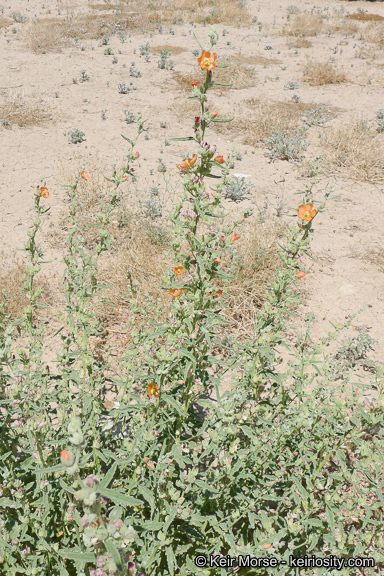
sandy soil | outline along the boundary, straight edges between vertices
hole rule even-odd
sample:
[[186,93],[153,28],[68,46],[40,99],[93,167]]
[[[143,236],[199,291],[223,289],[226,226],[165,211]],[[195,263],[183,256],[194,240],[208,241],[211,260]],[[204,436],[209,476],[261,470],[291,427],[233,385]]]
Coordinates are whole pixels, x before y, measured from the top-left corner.
[[[178,74],[199,71],[193,51],[196,47],[191,30],[205,44],[208,28],[197,22],[189,25],[190,15],[184,15],[184,24],[164,23],[162,33],[151,27],[143,17],[142,27],[126,30],[126,41],[122,43],[117,34],[111,34],[108,46],[101,44],[101,38],[68,38],[66,44],[45,53],[32,51],[28,36],[34,20],[76,18],[82,15],[109,14],[101,1],[96,11],[86,0],[67,2],[9,0],[3,14],[5,20],[13,10],[28,16],[29,20],[0,28],[0,120],[7,117],[4,112],[13,101],[13,110],[41,120],[19,125],[10,118],[10,126],[0,126],[1,169],[0,174],[1,221],[0,240],[5,251],[1,265],[11,267],[17,250],[21,248],[33,215],[33,190],[43,176],[51,193],[48,202],[51,209],[44,227],[53,233],[66,203],[63,169],[79,167],[85,159],[105,165],[107,176],[112,163],[120,163],[126,150],[121,134],[134,135],[134,126],[125,124],[123,111],[141,112],[148,121],[150,140],[140,142],[139,188],[127,193],[133,203],[158,180],[157,159],[161,156],[177,182],[176,166],[183,152],[188,152],[187,143],[174,142],[164,147],[164,139],[191,134],[192,115],[184,91],[178,88]],[[242,156],[233,172],[244,174],[255,186],[251,201],[260,208],[267,196],[272,212],[280,199],[284,202],[286,214],[295,212],[300,196],[294,196],[308,185],[310,178],[305,175],[305,161],[313,161],[318,151],[335,155],[329,146],[322,146],[319,135],[365,118],[373,136],[376,129],[375,114],[384,104],[384,41],[367,41],[366,28],[373,23],[344,18],[362,10],[384,17],[384,3],[316,1],[316,10],[330,17],[316,36],[307,36],[311,46],[294,48],[294,38],[281,34],[292,0],[274,3],[264,0],[249,0],[246,7],[249,17],[241,25],[215,24],[221,38],[216,50],[222,56],[249,62],[256,58],[257,64],[245,64],[255,75],[249,86],[215,89],[212,97],[220,115],[235,115],[233,132],[211,133],[222,155],[228,154],[233,143]],[[318,336],[329,332],[329,322],[340,322],[364,305],[366,310],[354,320],[352,335],[363,325],[379,343],[375,348],[377,360],[384,357],[384,261],[381,210],[384,174],[383,152],[384,134],[380,134],[374,148],[378,165],[367,174],[327,162],[314,196],[321,200],[326,183],[334,183],[336,199],[329,203],[329,211],[317,217],[312,245],[314,260],[306,262],[307,273],[301,284],[303,300],[299,310],[299,322],[309,312],[315,313],[314,334]],[[246,112],[244,101],[255,98],[267,103],[291,103],[293,94],[298,94],[302,103],[324,106],[324,110],[334,111],[334,118],[322,128],[310,128],[308,134],[309,146],[302,161],[270,161],[265,143],[256,147],[244,143],[244,134],[236,130],[236,119]],[[310,86],[303,75],[308,61],[327,62],[331,60],[337,70],[344,72],[346,79],[340,83]],[[171,54],[175,70],[163,70],[158,68],[159,54],[152,53],[148,63],[138,49],[148,42],[152,47],[165,46],[185,48]],[[63,269],[60,250],[44,239],[42,245],[48,264],[47,275],[59,279]],[[85,133],[85,142],[76,145],[68,143],[68,133],[76,128]],[[313,9],[313,2],[296,0],[295,4],[302,13]],[[118,94],[118,82],[134,83],[129,94]],[[136,78],[128,75],[132,61],[142,75]],[[85,69],[90,81],[73,83]],[[113,55],[103,54],[109,46],[119,62],[112,64]],[[295,81],[298,86],[291,91],[286,85]],[[160,122],[167,122],[167,128],[160,128]],[[102,110],[106,110],[106,120],[102,120]]]

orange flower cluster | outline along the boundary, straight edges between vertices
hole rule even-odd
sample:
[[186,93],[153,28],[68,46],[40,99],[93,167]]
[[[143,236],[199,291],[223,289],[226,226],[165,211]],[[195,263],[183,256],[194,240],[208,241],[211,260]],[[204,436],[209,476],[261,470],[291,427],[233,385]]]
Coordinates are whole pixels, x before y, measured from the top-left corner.
[[148,468],[151,470],[154,468],[154,463],[151,461],[150,461],[148,457],[145,457],[144,460],[146,463]]
[[309,222],[314,218],[317,213],[317,209],[313,209],[313,207],[312,203],[309,203],[304,206],[305,205],[300,205],[298,211],[298,218],[302,220],[305,220]]
[[175,298],[179,297],[185,289],[173,289],[169,290],[170,295]]
[[152,382],[147,388],[146,390],[150,398],[152,396],[158,398],[160,394],[160,391],[158,386],[156,383]]
[[213,70],[216,66],[215,61],[217,57],[216,53],[211,54],[209,51],[203,51],[202,54],[197,60],[200,65],[202,69],[211,70]]
[[197,155],[195,154],[194,153],[192,159],[188,158],[188,159],[183,160],[183,162],[177,165],[177,168],[183,170],[187,170],[193,166],[196,163],[197,159]]

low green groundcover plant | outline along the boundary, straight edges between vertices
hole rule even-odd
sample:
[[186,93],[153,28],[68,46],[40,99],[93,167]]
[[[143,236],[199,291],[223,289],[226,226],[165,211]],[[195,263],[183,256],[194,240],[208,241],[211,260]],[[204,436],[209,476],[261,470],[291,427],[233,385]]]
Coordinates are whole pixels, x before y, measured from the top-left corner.
[[[63,279],[67,305],[58,313],[62,346],[57,356],[57,369],[52,371],[44,360],[43,348],[47,325],[35,320],[41,292],[33,283],[42,266],[36,241],[50,197],[44,182],[35,190],[35,219],[24,248],[29,258],[28,272],[21,282],[30,302],[20,319],[12,319],[3,300],[0,327],[0,575],[99,576],[130,574],[141,576],[212,575],[379,574],[383,568],[384,532],[383,527],[384,481],[382,384],[377,369],[369,385],[351,373],[335,378],[327,347],[343,327],[338,325],[318,346],[311,339],[310,326],[289,346],[286,336],[289,320],[298,302],[297,283],[305,273],[299,256],[309,254],[314,222],[333,191],[327,186],[324,201],[315,204],[309,187],[281,246],[281,265],[267,288],[267,299],[258,314],[254,338],[245,340],[235,335],[233,346],[220,358],[215,351],[224,349],[220,336],[228,328],[220,313],[226,306],[226,288],[233,275],[236,242],[241,242],[241,226],[253,211],[247,209],[242,217],[223,225],[222,195],[228,182],[228,163],[205,138],[210,123],[222,121],[208,108],[207,93],[214,84],[216,30],[212,27],[209,33],[210,42],[197,59],[206,79],[194,82],[191,97],[201,104],[201,115],[195,118],[193,136],[177,138],[197,147],[178,165],[183,181],[183,191],[172,217],[173,269],[164,268],[163,288],[173,300],[172,312],[164,323],[147,321],[156,315],[158,305],[148,293],[144,309],[136,304],[137,285],[130,279],[132,344],[120,359],[120,373],[111,370],[111,350],[106,346],[102,358],[93,353],[91,343],[103,333],[96,312],[98,304],[107,300],[106,288],[98,277],[98,258],[114,244],[107,225],[120,199],[120,184],[134,173],[136,139],[147,129],[140,116],[137,137],[131,140],[126,164],[110,178],[112,192],[104,200],[104,212],[99,214],[99,236],[93,252],[86,250],[77,191],[80,181],[93,177],[82,170],[68,189],[70,199]],[[345,564],[339,571],[336,567],[299,569],[288,562],[308,558],[340,558]],[[221,385],[227,375],[232,375],[232,389],[224,394]],[[368,405],[360,398],[374,390],[377,399]],[[112,409],[107,409],[107,394],[116,394]],[[219,564],[228,556],[234,559],[232,567]],[[371,567],[362,567],[362,558],[371,558]],[[220,182],[209,192],[206,182]]]

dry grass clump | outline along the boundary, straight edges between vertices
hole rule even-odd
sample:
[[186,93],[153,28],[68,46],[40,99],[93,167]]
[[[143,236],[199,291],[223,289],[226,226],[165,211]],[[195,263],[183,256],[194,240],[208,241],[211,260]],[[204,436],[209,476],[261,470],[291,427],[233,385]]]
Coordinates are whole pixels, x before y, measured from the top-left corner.
[[58,51],[66,44],[69,42],[65,35],[65,23],[57,19],[47,19],[45,20],[34,20],[24,33],[24,39],[31,50],[36,53],[44,53]]
[[371,22],[365,26],[361,32],[361,39],[371,43],[378,44],[381,46],[384,46],[384,23]]
[[323,158],[325,167],[330,166],[330,171],[341,172],[346,176],[365,181],[372,182],[380,182],[384,181],[384,139],[383,134],[378,134],[374,128],[368,125],[366,121],[362,120],[356,121],[356,120],[349,123],[330,127],[327,131],[323,132],[319,141],[320,145],[324,150]]
[[271,102],[265,99],[252,98],[243,102],[239,107],[241,111],[240,115],[236,116],[233,122],[224,124],[211,124],[216,132],[221,133],[229,134],[233,136],[242,135],[242,143],[257,147],[264,143],[266,137],[270,135],[271,127],[275,127],[280,131],[285,130],[289,132],[293,131],[302,121],[302,113],[315,107],[317,104],[309,104],[289,102]]
[[[173,258],[170,252],[170,225],[166,217],[157,222],[144,217],[137,205],[131,207],[125,200],[123,206],[114,211],[109,231],[116,240],[111,250],[100,258],[99,277],[103,283],[110,287],[104,294],[105,299],[114,305],[99,304],[96,309],[97,316],[102,320],[103,326],[108,332],[107,337],[112,345],[120,349],[131,342],[130,332],[126,330],[129,318],[134,316],[130,302],[131,296],[128,292],[131,278],[136,291],[136,299],[142,309],[146,308],[148,301],[146,295],[150,289],[152,299],[162,305],[157,320],[162,322],[171,311],[172,301],[168,291],[160,288],[164,274],[164,264],[171,270],[174,265]],[[270,221],[256,226],[254,222],[246,223],[241,231],[241,240],[236,247],[238,251],[235,278],[228,289],[230,307],[225,313],[227,318],[234,321],[233,330],[240,328],[242,333],[250,337],[254,328],[255,313],[264,300],[265,282],[270,277],[280,264],[277,241],[282,232],[282,225]],[[79,181],[78,195],[82,203],[81,214],[83,224],[95,224],[109,185],[100,174],[89,165],[87,171],[90,177],[87,182]],[[66,233],[67,223],[63,220],[67,214],[63,214],[60,230],[51,235],[51,240],[57,245],[61,245]],[[84,233],[87,248],[92,250],[96,242],[97,233],[95,228],[87,228]],[[154,313],[147,310],[148,319],[155,320]],[[224,221],[228,221],[234,218],[233,211]],[[143,318],[138,314],[135,321],[139,323]]]
[[[22,316],[24,309],[30,304],[25,291],[21,290],[22,285],[20,278],[27,273],[27,265],[23,262],[18,261],[12,265],[9,264],[9,254],[2,251],[0,253],[0,261],[2,264],[0,271],[0,302],[6,302],[5,309],[5,313],[10,314],[13,320],[18,319]],[[34,278],[34,289],[40,288],[44,291],[39,300],[39,301],[49,306],[53,301],[52,286],[42,272]],[[38,308],[39,318],[45,316],[46,309],[42,308]],[[8,264],[5,266],[5,261]]]
[[179,54],[187,51],[188,49],[184,47],[167,45],[157,45],[159,46],[154,46],[149,49],[151,53],[158,54],[160,54],[162,50],[167,50],[171,51],[172,54]]
[[52,119],[52,114],[48,111],[45,103],[40,99],[35,99],[29,100],[26,98],[25,91],[21,90],[22,91],[9,92],[7,102],[0,103],[0,119],[6,119],[11,124],[17,125],[21,127],[26,127],[43,124],[47,121]]
[[315,36],[322,31],[324,26],[323,22],[323,18],[318,14],[305,13],[301,13],[293,16],[290,20],[288,24],[283,27],[282,35],[287,36],[292,36],[297,38],[302,37],[311,36]]
[[[151,24],[172,22],[175,18],[182,18],[186,21],[192,19],[197,22],[218,23],[230,25],[238,24],[249,22],[249,15],[246,8],[231,0],[222,0],[218,1],[210,0],[197,0],[192,3],[188,0],[163,0],[148,2],[142,2],[142,0],[132,0],[129,4],[129,8],[137,11],[142,26],[144,21]],[[113,10],[117,13],[123,13],[128,9],[128,5],[121,3],[117,5],[90,4],[89,7],[95,10],[105,11]]]
[[307,38],[303,36],[298,36],[300,37],[287,38],[288,45],[291,47],[296,48],[308,48],[310,47],[314,44]]
[[[232,84],[231,89],[242,89],[254,86],[258,83],[254,68],[248,66],[244,64],[239,60],[227,57],[222,57],[217,59],[216,64],[219,66],[228,66],[225,68],[216,67],[214,81],[226,84]],[[206,72],[200,69],[192,72],[186,73],[175,72],[173,76],[179,88],[191,90],[191,83],[194,79],[205,82]],[[224,87],[217,87],[221,89]]]
[[249,221],[241,228],[241,243],[237,246],[238,254],[237,274],[227,289],[229,309],[221,311],[223,317],[233,322],[233,326],[226,328],[226,335],[234,330],[239,330],[241,335],[248,339],[255,332],[255,321],[258,311],[265,300],[265,285],[270,281],[274,273],[281,264],[278,242],[281,241],[285,227],[275,222],[268,221],[255,225],[255,221]]
[[382,49],[381,47],[373,46],[364,46],[359,49],[359,50],[356,55],[357,58],[362,59],[369,59],[374,60],[380,57],[381,57],[381,53]]
[[0,28],[7,27],[14,23],[11,20],[0,15]]
[[244,55],[240,53],[238,53],[231,57],[232,60],[239,62],[243,64],[249,64],[255,66],[263,66],[263,68],[272,65],[277,65],[281,64],[281,60],[274,58],[266,58],[263,56],[256,54],[249,56]]
[[326,30],[330,29],[334,32],[342,32],[343,34],[347,33],[349,35],[355,34],[359,29],[358,25],[356,22],[349,20],[344,16],[336,15],[332,15],[327,21]]
[[377,14],[357,13],[358,14],[354,14],[346,15],[346,18],[349,19],[361,21],[383,21],[384,17]]
[[311,86],[318,86],[322,85],[340,83],[345,81],[347,76],[342,72],[338,72],[335,68],[331,62],[317,62],[311,61],[307,63],[304,73],[303,81],[307,82]]

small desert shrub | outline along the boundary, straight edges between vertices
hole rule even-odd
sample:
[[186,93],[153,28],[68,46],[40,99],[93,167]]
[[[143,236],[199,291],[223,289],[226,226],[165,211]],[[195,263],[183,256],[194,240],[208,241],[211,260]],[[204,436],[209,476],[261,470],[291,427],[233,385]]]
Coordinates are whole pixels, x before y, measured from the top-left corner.
[[12,18],[14,22],[21,23],[25,23],[28,19],[29,18],[25,15],[24,15],[17,11],[13,11],[12,13],[11,11],[10,17]]
[[254,187],[253,183],[248,183],[245,181],[245,177],[240,177],[234,176],[225,187],[225,197],[235,202],[238,202],[246,198],[251,192]]
[[376,114],[377,130],[379,133],[383,133],[384,131],[384,109],[381,109],[376,112]]
[[330,121],[332,117],[327,115],[326,113],[322,112],[323,108],[322,106],[316,106],[313,110],[305,111],[303,114],[306,123],[310,126],[322,126],[326,123]]
[[86,71],[85,70],[81,70],[80,75],[79,82],[82,83],[86,82],[90,80],[90,78]]
[[361,368],[366,371],[374,372],[378,369],[378,364],[366,356],[374,349],[373,345],[378,342],[372,338],[366,331],[361,331],[358,335],[343,342],[337,349],[330,359],[330,370],[336,379],[347,379],[351,371],[357,368]]
[[317,62],[311,61],[308,62],[304,71],[303,81],[307,82],[311,86],[318,86],[322,85],[340,83],[346,80],[345,73],[337,71],[331,62]]
[[376,130],[364,121],[353,121],[347,124],[331,127],[325,132],[321,134],[320,145],[323,149],[324,165],[330,171],[343,172],[350,177],[373,182],[382,182],[384,179],[384,142],[382,134],[378,134]]
[[138,119],[138,118],[133,112],[126,110],[124,110],[123,113],[124,113],[125,121],[127,124],[131,124],[137,121]]
[[171,53],[172,52],[168,49],[162,49],[160,52],[160,59],[158,62],[158,68],[161,69],[166,69],[173,70],[174,66],[174,62],[173,60],[169,60]]
[[69,131],[68,142],[74,144],[82,143],[85,139],[85,133],[76,128],[75,130]]
[[280,132],[274,127],[271,129],[272,135],[265,140],[266,145],[270,151],[268,154],[272,162],[277,159],[284,160],[296,160],[300,158],[306,150],[309,144],[305,139],[306,128],[298,128],[294,129],[291,136],[285,131]]
[[120,82],[122,83],[119,83],[117,88],[119,94],[126,94],[130,92],[131,88],[124,82]]

